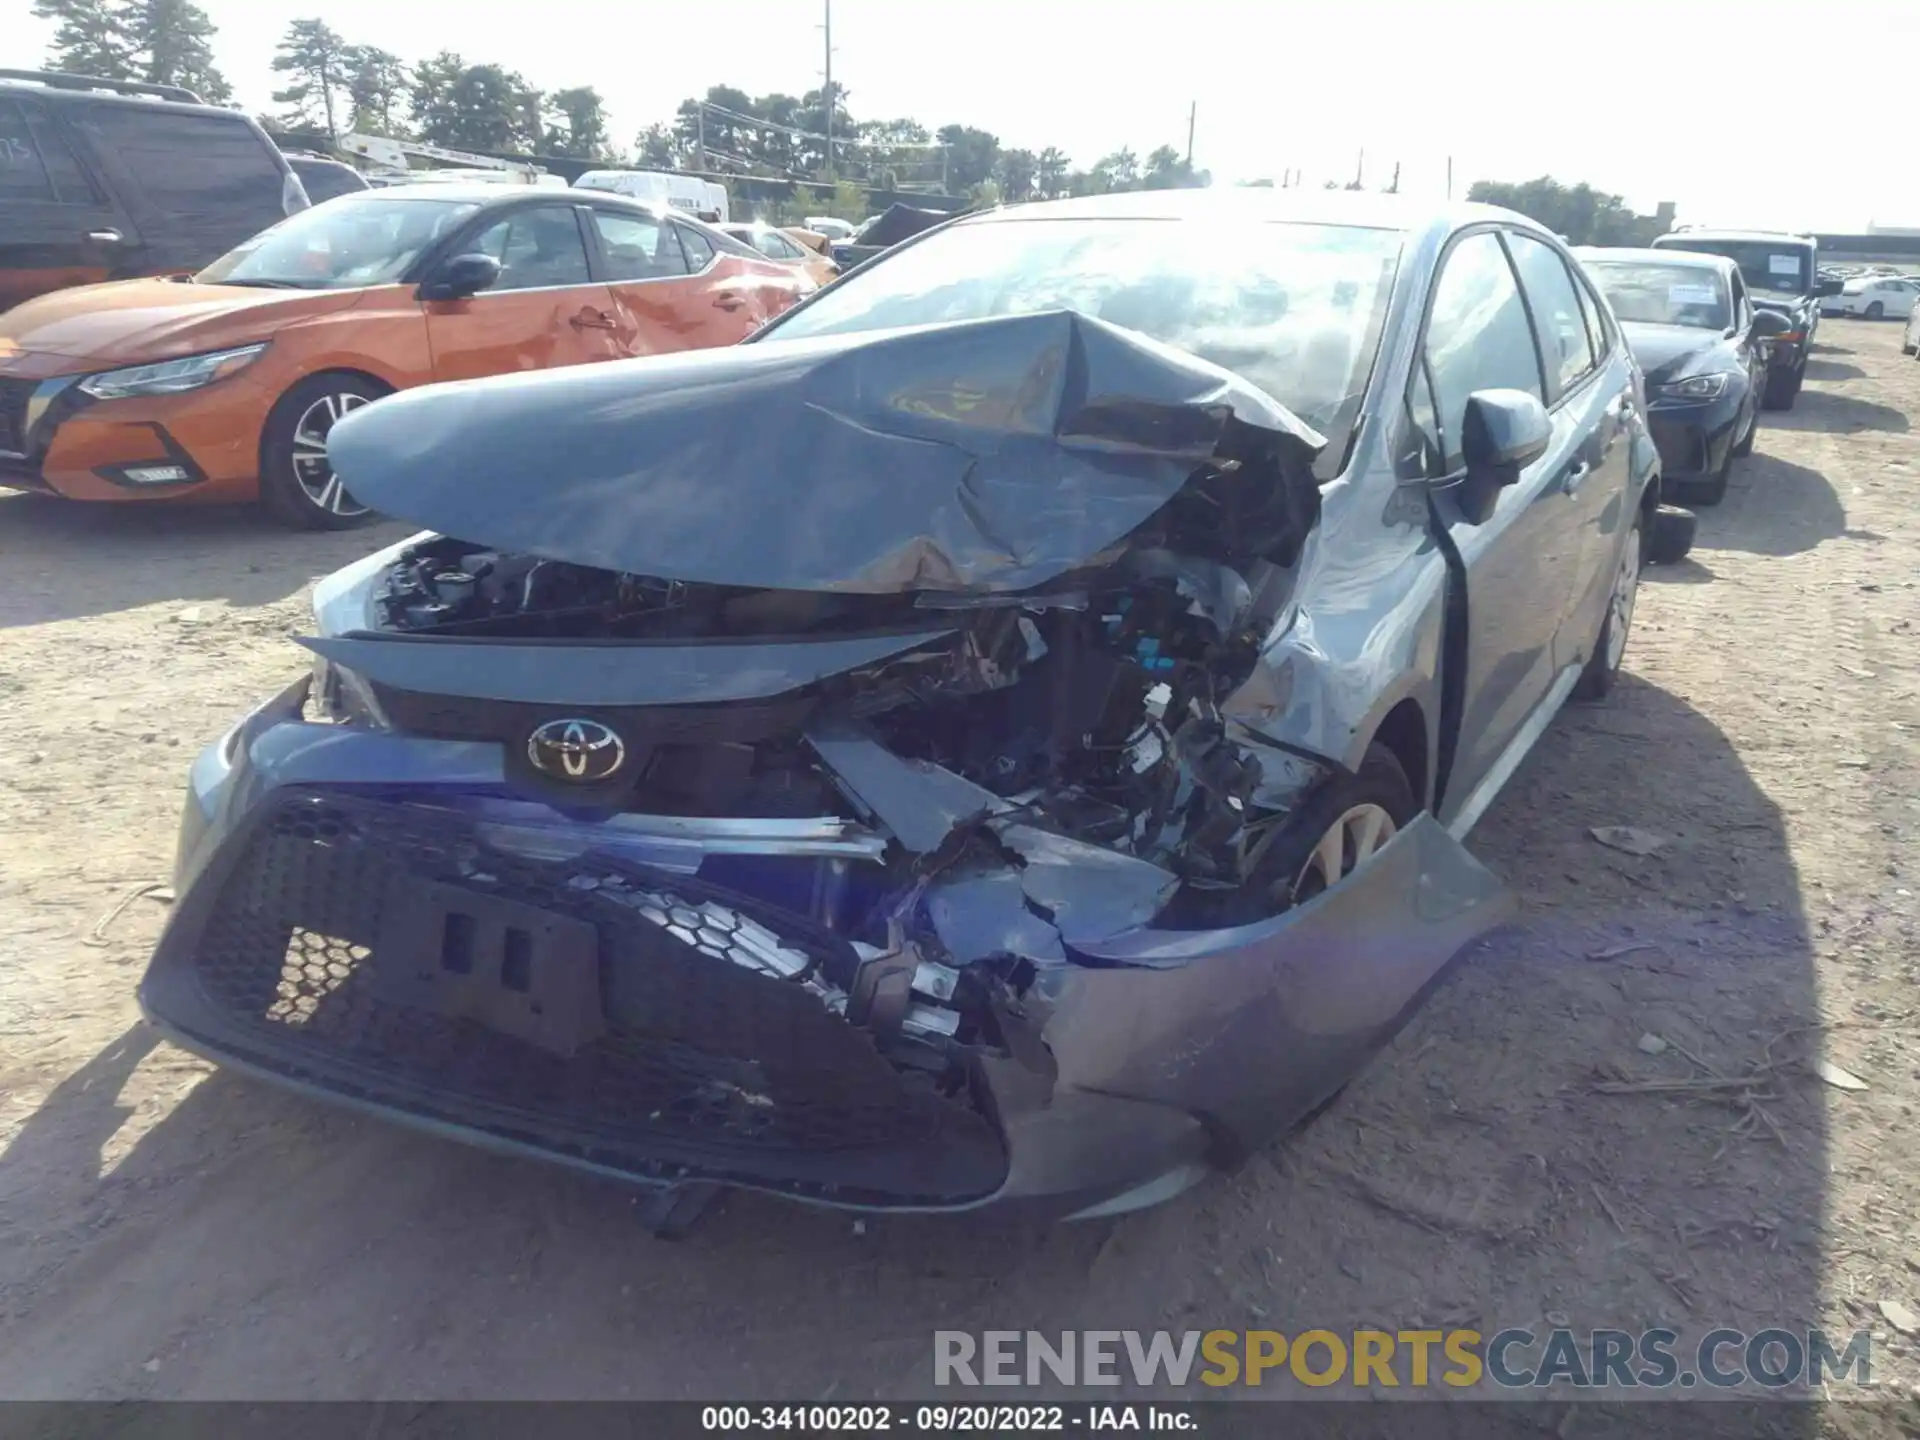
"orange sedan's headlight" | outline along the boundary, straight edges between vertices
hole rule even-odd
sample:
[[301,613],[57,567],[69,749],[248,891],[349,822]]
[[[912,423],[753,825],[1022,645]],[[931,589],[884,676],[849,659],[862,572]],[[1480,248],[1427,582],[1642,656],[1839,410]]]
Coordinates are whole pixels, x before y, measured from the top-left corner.
[[172,395],[197,389],[237,373],[252,363],[269,347],[265,341],[257,344],[161,362],[118,369],[94,374],[79,382],[79,390],[97,399],[110,399]]

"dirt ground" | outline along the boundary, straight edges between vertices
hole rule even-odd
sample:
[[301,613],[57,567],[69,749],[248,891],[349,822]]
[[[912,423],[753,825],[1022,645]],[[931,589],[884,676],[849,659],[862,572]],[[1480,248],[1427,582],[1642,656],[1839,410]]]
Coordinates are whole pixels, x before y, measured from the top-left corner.
[[[1829,321],[1798,408],[1768,421],[1687,564],[1648,574],[1622,683],[1608,704],[1565,712],[1480,827],[1472,846],[1522,897],[1520,921],[1473,951],[1391,1051],[1312,1128],[1169,1206],[1120,1221],[1037,1230],[992,1223],[841,1217],[735,1196],[678,1244],[647,1236],[622,1188],[420,1137],[214,1071],[144,1032],[131,993],[166,911],[136,889],[166,877],[186,763],[236,713],[298,672],[309,582],[394,532],[292,537],[244,515],[67,508],[26,496],[0,499],[0,1164],[0,1397],[895,1397],[927,1391],[934,1329],[1507,1326],[1872,1329],[1876,1382],[1920,1394],[1920,1335],[1898,1332],[1880,1302],[1920,1309],[1920,904],[1920,443],[1920,365],[1898,355],[1898,326]],[[1640,859],[1599,845],[1589,829],[1614,824],[1665,836],[1663,853]],[[1745,1076],[1751,1083],[1665,1092],[1596,1086]],[[1810,1068],[1821,1057],[1862,1078],[1865,1089],[1837,1089]]]

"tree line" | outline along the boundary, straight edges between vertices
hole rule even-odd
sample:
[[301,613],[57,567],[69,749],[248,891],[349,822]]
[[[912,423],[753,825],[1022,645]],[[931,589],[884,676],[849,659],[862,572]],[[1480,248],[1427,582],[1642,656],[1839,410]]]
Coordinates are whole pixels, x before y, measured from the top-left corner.
[[[452,50],[411,62],[378,46],[351,42],[319,17],[292,21],[270,62],[280,85],[271,95],[278,110],[259,117],[269,128],[337,134],[360,132],[463,149],[563,156],[654,168],[691,169],[789,179],[842,181],[886,190],[917,189],[1012,200],[1206,184],[1208,176],[1168,144],[1142,157],[1125,147],[1079,169],[1060,148],[1007,148],[992,132],[956,122],[932,130],[912,118],[859,120],[850,112],[845,86],[788,94],[753,95],[723,84],[682,102],[672,120],[643,128],[629,151],[612,140],[602,98],[591,85],[542,91],[516,71],[496,64],[470,62]],[[213,103],[231,103],[233,89],[211,59],[212,21],[194,0],[34,0],[33,14],[57,22],[48,66],[109,79],[187,86]]]
[[[591,85],[543,91],[503,65],[470,62],[451,50],[412,62],[377,46],[349,42],[319,17],[291,22],[270,63],[281,84],[262,123],[283,131],[361,132],[473,151],[552,155],[661,169],[689,169],[791,180],[840,182],[843,203],[859,203],[858,187],[964,194],[985,203],[1207,185],[1210,177],[1169,143],[1142,157],[1125,147],[1079,168],[1060,147],[1008,147],[990,131],[957,122],[931,129],[912,118],[858,119],[844,86],[756,96],[723,84],[681,102],[672,120],[646,126],[628,151],[612,140],[602,98]],[[109,79],[184,86],[216,104],[231,103],[232,87],[212,61],[213,22],[194,0],[34,0],[33,14],[56,22],[49,67]],[[1619,196],[1542,177],[1519,183],[1478,181],[1467,197],[1519,210],[1577,244],[1645,245],[1661,226],[1632,212]]]

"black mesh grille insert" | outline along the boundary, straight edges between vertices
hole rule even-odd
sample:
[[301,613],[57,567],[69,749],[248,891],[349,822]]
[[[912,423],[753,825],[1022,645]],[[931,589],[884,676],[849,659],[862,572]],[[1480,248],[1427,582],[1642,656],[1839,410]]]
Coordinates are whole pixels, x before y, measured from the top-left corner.
[[[645,916],[634,897],[643,889],[743,917],[805,963],[804,975],[845,976],[854,960],[841,941],[803,919],[691,880],[597,861],[582,865],[527,860],[483,849],[466,820],[418,808],[359,798],[286,791],[241,837],[215,893],[196,934],[169,935],[142,992],[152,1010],[222,1049],[330,1090],[656,1179],[689,1175],[767,1185],[854,1203],[956,1203],[997,1189],[1006,1165],[995,1130],[963,1096],[944,1096],[924,1076],[897,1068],[807,986],[703,953]],[[169,966],[191,974],[196,1025],[154,977]],[[569,1005],[585,1005],[580,1021],[555,1016]]]
[[0,451],[24,452],[27,409],[30,399],[38,385],[37,381],[15,378],[0,378]]

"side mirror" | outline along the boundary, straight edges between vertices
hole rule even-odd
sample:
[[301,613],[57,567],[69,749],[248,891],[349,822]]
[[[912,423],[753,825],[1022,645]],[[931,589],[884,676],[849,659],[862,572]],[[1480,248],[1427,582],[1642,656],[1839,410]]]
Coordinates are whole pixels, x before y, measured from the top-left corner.
[[1816,282],[1815,291],[1815,298],[1822,298],[1838,295],[1843,292],[1844,283],[1843,279],[1821,279]]
[[1792,329],[1792,323],[1787,317],[1770,310],[1757,310],[1754,315],[1750,332],[1757,338],[1772,338],[1786,333]]
[[499,262],[490,256],[478,252],[455,255],[446,261],[419,287],[418,298],[425,300],[451,300],[467,298],[489,288],[499,279],[502,268]]
[[1474,392],[1466,401],[1461,438],[1467,480],[1480,487],[1502,487],[1516,483],[1522,470],[1544,454],[1552,436],[1551,420],[1539,398],[1527,392],[1507,389],[1489,389]]

